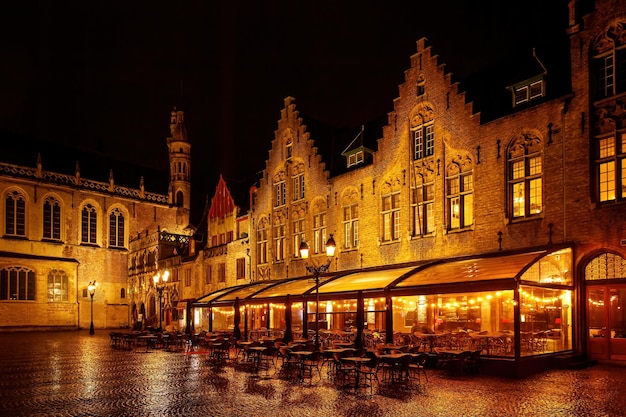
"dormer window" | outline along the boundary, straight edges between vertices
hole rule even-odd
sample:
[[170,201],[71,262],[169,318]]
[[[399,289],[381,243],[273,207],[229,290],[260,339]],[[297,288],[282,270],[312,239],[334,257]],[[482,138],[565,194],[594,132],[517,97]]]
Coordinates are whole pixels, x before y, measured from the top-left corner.
[[547,71],[545,67],[536,55],[535,50],[533,50],[531,58],[524,64],[520,65],[518,73],[513,81],[508,87],[512,94],[512,101],[513,107],[517,107],[539,99],[546,96],[546,81]]
[[354,166],[363,163],[364,159],[364,155],[362,150],[356,152],[349,155],[348,158],[348,168],[352,166]]
[[514,106],[516,107],[522,104],[544,96],[544,80],[539,80],[526,85],[522,85],[514,87]]

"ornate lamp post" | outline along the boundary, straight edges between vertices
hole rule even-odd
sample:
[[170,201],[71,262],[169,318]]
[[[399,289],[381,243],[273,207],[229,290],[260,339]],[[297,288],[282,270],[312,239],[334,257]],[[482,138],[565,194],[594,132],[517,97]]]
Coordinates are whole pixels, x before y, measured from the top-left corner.
[[155,289],[157,290],[159,297],[159,331],[162,331],[162,295],[169,277],[169,271],[165,270],[162,275],[158,272],[153,278]]
[[90,282],[87,288],[90,295],[91,310],[91,314],[90,329],[89,334],[92,335],[95,333],[93,319],[93,299],[95,292],[97,284],[98,283],[94,280],[93,282]]
[[320,274],[328,271],[333,258],[336,246],[332,233],[330,236],[326,243],[326,249],[327,261],[320,265],[310,264],[306,261],[309,256],[309,245],[303,240],[300,245],[299,249],[300,255],[305,261],[304,265],[307,271],[315,276],[316,290],[316,312],[315,321],[316,325],[315,332],[315,350],[319,351],[320,346],[319,339],[319,278]]

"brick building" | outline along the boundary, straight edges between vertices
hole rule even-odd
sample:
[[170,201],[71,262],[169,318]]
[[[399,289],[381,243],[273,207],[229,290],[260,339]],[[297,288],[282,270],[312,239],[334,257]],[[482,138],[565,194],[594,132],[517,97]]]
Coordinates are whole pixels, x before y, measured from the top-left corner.
[[[569,1],[569,59],[564,68],[544,65],[546,50],[529,51],[525,65],[514,69],[508,83],[496,86],[508,94],[504,107],[493,95],[475,103],[491,111],[479,112],[425,39],[420,40],[381,132],[374,131],[374,141],[367,141],[368,128],[356,133],[343,152],[344,167],[330,166],[330,155],[322,151],[330,140],[314,122],[301,116],[292,97],[286,98],[261,179],[254,188],[250,218],[251,283],[200,297],[195,307],[226,312],[235,302],[243,304],[244,327],[284,330],[285,300],[293,301],[292,312],[297,330],[305,334],[316,320],[315,312],[321,298],[319,318],[329,330],[354,326],[357,302],[365,302],[365,325],[373,334],[384,333],[388,342],[408,331],[415,320],[424,330],[450,332],[465,330],[502,335],[483,351],[494,357],[512,359],[517,373],[524,373],[530,359],[538,368],[571,352],[591,358],[626,360],[626,320],[620,313],[626,306],[626,229],[624,221],[626,191],[626,129],[623,110],[626,93],[626,3],[613,0]],[[327,270],[322,268],[319,287],[305,266],[325,264],[324,246],[331,234],[338,247]],[[302,260],[298,249],[304,240],[311,246],[312,258]],[[233,327],[232,319],[216,322],[201,321],[200,326]]]

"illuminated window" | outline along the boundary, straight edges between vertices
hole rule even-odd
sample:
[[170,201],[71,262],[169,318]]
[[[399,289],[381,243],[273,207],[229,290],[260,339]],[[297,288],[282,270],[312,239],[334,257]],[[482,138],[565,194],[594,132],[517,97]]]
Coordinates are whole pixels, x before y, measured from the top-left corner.
[[541,144],[540,139],[529,133],[521,135],[514,140],[509,147],[508,157],[509,180],[508,185],[510,214],[513,219],[529,218],[541,214],[543,210],[542,187],[542,167]]
[[63,271],[55,270],[51,270],[48,275],[48,302],[67,302],[69,298],[68,295],[68,279],[67,274]]
[[617,132],[617,141],[615,134],[609,136],[596,139],[597,159],[596,158],[597,196],[599,201],[604,202],[623,201],[626,197],[626,132]]
[[473,225],[473,185],[472,164],[470,159],[466,157],[465,159],[457,158],[448,165],[446,183],[448,218],[448,230],[461,229]]

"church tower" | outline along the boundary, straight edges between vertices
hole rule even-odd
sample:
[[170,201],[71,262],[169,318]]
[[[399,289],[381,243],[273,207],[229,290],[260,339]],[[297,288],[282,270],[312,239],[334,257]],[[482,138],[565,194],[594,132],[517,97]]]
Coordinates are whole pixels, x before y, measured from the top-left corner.
[[170,167],[169,203],[177,207],[177,224],[185,228],[189,223],[191,196],[191,145],[187,137],[186,128],[184,122],[184,111],[178,111],[175,107],[171,113],[170,130],[171,134],[167,139]]

